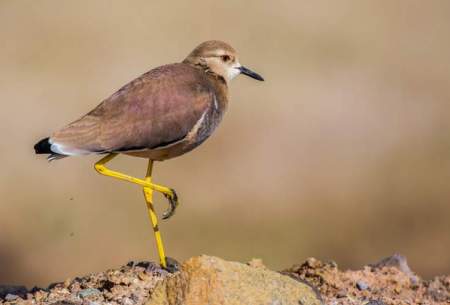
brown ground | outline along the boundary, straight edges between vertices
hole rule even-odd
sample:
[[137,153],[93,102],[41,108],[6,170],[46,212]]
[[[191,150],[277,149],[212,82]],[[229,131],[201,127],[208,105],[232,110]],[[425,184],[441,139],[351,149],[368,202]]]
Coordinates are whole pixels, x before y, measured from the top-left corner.
[[[325,263],[312,258],[299,265],[295,265],[281,273],[316,287],[325,304],[331,305],[344,304],[368,304],[372,305],[391,304],[450,304],[450,276],[440,276],[428,281],[422,279],[413,273],[402,256],[395,255],[370,266],[366,266],[359,270],[340,271],[334,262]],[[45,289],[35,288],[27,291],[24,287],[0,286],[0,304],[31,304],[76,305],[117,304],[144,304],[155,285],[169,274],[152,263],[130,263],[118,269],[90,275],[81,278],[69,279],[63,282],[54,284]]]
[[340,271],[335,262],[324,263],[313,258],[308,259],[300,265],[296,265],[282,272],[295,278],[309,282],[318,289],[325,303],[329,305],[346,304],[361,304],[380,305],[384,303],[389,305],[406,304],[450,304],[450,276],[435,277],[432,281],[425,281],[413,273],[409,268],[404,257],[398,255],[394,255],[373,265],[365,266],[360,270],[354,270]]
[[163,279],[168,273],[155,264],[146,262],[137,263],[131,262],[119,269],[109,270],[101,273],[88,275],[81,278],[69,279],[63,282],[51,284],[47,289],[34,288],[29,291],[24,290],[23,287],[16,287],[16,292],[10,291],[10,294],[6,290],[2,293],[0,285],[0,304],[45,304],[62,305],[83,304],[95,305],[108,303],[112,305],[121,304],[127,305],[138,304],[144,304],[147,299],[151,289],[155,287],[156,283]]

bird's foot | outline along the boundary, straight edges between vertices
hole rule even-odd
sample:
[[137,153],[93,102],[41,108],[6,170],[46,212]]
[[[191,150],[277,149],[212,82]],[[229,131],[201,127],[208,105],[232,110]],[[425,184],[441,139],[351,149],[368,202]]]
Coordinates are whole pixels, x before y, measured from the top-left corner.
[[167,219],[174,215],[176,209],[179,203],[178,201],[178,197],[174,189],[170,189],[170,193],[163,193],[164,196],[168,199],[169,203],[169,208],[163,213],[162,218],[166,220]]
[[180,263],[174,259],[169,257],[166,257],[166,267],[164,269],[168,271],[170,273],[174,273],[180,270]]

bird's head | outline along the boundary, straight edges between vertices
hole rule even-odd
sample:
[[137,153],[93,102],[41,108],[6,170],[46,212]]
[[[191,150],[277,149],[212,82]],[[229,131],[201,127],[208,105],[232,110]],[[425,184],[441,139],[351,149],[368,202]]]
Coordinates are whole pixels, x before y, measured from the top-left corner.
[[231,46],[224,42],[215,40],[211,40],[202,43],[193,50],[183,62],[186,63],[203,68],[206,72],[211,72],[224,78],[227,83],[240,74],[246,75],[260,81],[264,80],[260,75],[241,65],[238,59],[237,53]]

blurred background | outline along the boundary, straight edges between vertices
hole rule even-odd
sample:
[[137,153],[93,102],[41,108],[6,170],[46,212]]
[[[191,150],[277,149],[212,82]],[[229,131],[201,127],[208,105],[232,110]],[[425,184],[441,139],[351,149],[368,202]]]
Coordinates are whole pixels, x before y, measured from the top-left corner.
[[[168,254],[181,261],[194,255],[208,254],[242,262],[258,256],[271,268],[282,269],[312,256],[324,260],[335,260],[341,268],[357,268],[397,252],[406,255],[413,270],[426,277],[450,272],[450,1],[397,1],[177,1],[24,1],[0,0],[0,7],[0,136],[1,171],[0,176],[0,284],[46,285],[66,278],[120,266],[131,260],[158,260],[141,190],[136,186],[100,176],[92,169],[97,156],[70,158],[50,163],[33,152],[35,142],[88,111],[127,82],[156,66],[181,60],[200,42],[211,39],[226,40],[240,52],[240,62],[267,78],[264,84],[242,76],[231,84],[231,105],[220,128],[204,145],[188,155],[155,165],[154,181],[175,188],[182,199],[175,217],[161,224]],[[146,161],[124,156],[113,161],[112,167],[140,177],[146,172]],[[159,212],[167,207],[166,200],[158,195],[156,202]]]

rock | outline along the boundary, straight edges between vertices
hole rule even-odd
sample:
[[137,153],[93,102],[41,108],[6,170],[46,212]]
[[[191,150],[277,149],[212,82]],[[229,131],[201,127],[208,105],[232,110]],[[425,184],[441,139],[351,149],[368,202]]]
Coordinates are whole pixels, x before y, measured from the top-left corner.
[[386,305],[386,303],[380,300],[371,300],[365,304],[363,305]]
[[255,268],[266,268],[262,260],[263,259],[253,258],[246,264],[249,266]]
[[25,297],[27,293],[27,289],[25,286],[9,285],[0,285],[0,299],[1,299],[5,297],[9,294],[12,294],[17,295],[21,297]]
[[362,281],[357,281],[356,284],[357,289],[361,291],[367,290],[369,287],[369,286],[366,282]]
[[347,297],[347,291],[343,289],[339,290],[336,294],[337,299],[338,298],[342,298]]
[[13,301],[19,298],[20,297],[14,294],[7,294],[4,299],[6,300],[4,301]]
[[384,267],[394,267],[401,271],[405,274],[410,278],[412,284],[413,284],[417,283],[419,279],[410,268],[407,262],[407,258],[400,254],[395,254],[393,255],[385,258],[374,264],[369,265],[373,268],[380,269]]
[[394,254],[394,255],[384,258],[378,262],[374,264],[370,265],[375,268],[380,268],[388,266],[389,267],[395,267],[397,268],[406,274],[412,273],[412,272],[409,266],[408,266],[406,258],[403,255],[399,254]]
[[434,279],[428,283],[427,288],[427,294],[431,296],[434,301],[439,302],[445,302],[445,301],[449,302],[450,298],[450,276],[444,277],[446,276],[439,276]]
[[71,301],[61,300],[63,301],[59,301],[49,304],[52,305],[79,305],[81,304],[77,303]]
[[189,259],[181,266],[181,271],[158,283],[151,295],[146,305],[190,305],[203,304],[226,305],[272,304],[295,305],[323,305],[311,287],[279,273],[258,266],[254,267],[235,262],[228,262],[216,257],[201,256]]
[[88,288],[81,290],[78,294],[81,298],[85,298],[91,296],[101,294],[101,293],[98,289],[94,288]]
[[306,264],[308,267],[313,268],[318,268],[322,266],[323,264],[323,263],[315,258],[311,257],[309,258],[307,258],[304,264]]

